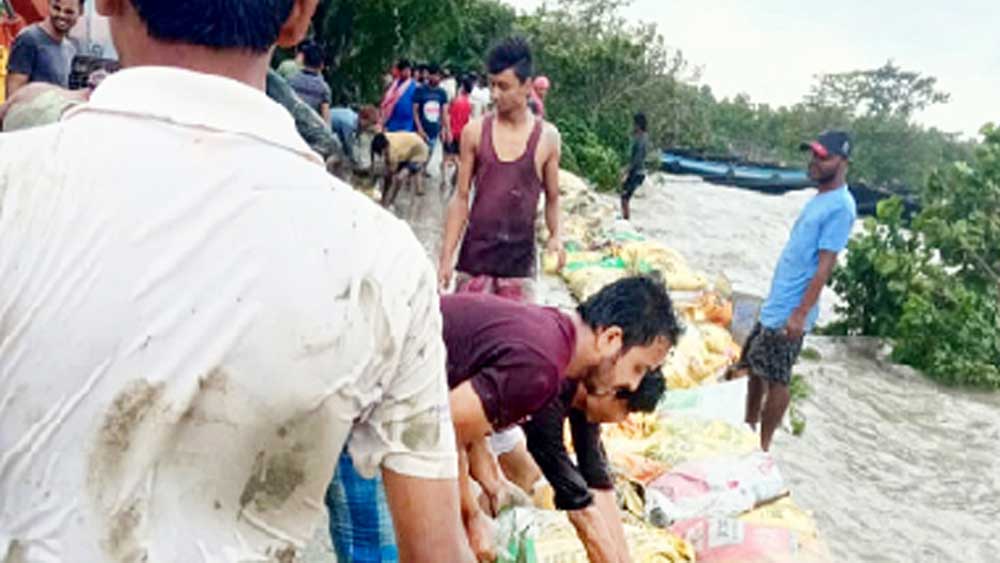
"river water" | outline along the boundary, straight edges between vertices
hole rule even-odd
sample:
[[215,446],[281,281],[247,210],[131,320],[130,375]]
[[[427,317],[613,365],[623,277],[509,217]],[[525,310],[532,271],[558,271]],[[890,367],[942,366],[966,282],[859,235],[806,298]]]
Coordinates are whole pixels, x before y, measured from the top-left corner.
[[[1000,562],[1000,394],[981,394],[945,388],[904,367],[889,364],[877,342],[866,339],[808,338],[806,345],[821,353],[819,361],[802,361],[795,370],[804,376],[814,391],[801,408],[808,422],[801,438],[780,431],[772,448],[798,503],[814,513],[836,561],[883,562]],[[727,274],[736,290],[765,296],[774,266],[799,210],[814,193],[813,189],[774,197],[739,189],[716,186],[685,177],[653,175],[633,202],[633,223],[646,234],[680,250],[696,268]],[[821,323],[830,320],[836,298],[828,290],[823,296]]]

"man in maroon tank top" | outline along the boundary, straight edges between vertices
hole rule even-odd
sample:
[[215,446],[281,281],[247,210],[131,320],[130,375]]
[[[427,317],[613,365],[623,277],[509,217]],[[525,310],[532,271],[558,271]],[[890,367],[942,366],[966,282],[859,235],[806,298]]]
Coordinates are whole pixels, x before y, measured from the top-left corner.
[[[532,58],[530,49],[523,39],[512,37],[491,50],[487,63],[495,112],[472,121],[464,128],[460,142],[460,160],[456,192],[449,204],[439,265],[439,281],[442,291],[447,290],[457,269],[457,290],[490,293],[523,301],[534,301],[533,283],[536,273],[535,216],[539,198],[545,194],[545,219],[550,235],[545,250],[558,255],[560,268],[566,260],[560,234],[558,181],[561,141],[557,128],[530,113],[527,101],[532,88]],[[456,266],[454,253],[462,242]],[[471,197],[473,180],[475,184],[475,197]]]

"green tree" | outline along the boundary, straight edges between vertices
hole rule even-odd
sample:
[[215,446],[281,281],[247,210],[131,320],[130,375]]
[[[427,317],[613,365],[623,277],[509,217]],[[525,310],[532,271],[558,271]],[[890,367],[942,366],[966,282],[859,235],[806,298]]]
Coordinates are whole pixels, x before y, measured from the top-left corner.
[[806,100],[809,104],[820,107],[832,107],[844,109],[855,115],[862,115],[886,117],[897,116],[908,120],[915,112],[936,104],[947,103],[951,96],[936,89],[937,79],[914,72],[904,70],[890,60],[877,69],[820,75]]

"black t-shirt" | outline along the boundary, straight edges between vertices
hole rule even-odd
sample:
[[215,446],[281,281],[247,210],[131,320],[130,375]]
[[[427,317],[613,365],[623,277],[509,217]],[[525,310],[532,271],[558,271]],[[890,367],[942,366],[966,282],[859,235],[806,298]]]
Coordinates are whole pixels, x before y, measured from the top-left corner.
[[[573,398],[577,391],[578,382],[566,380],[563,384],[559,394],[522,426],[527,438],[527,447],[555,492],[555,506],[561,510],[578,510],[591,506],[593,499],[590,489],[611,490],[613,486],[606,455],[601,440],[599,424],[587,422],[585,413],[572,407]],[[565,447],[563,437],[564,420],[569,418],[573,444],[578,464],[573,463]]]
[[420,120],[424,131],[431,140],[437,138],[442,127],[443,112],[448,100],[447,92],[441,87],[425,86],[419,86],[414,95],[413,102],[418,108],[416,118]]

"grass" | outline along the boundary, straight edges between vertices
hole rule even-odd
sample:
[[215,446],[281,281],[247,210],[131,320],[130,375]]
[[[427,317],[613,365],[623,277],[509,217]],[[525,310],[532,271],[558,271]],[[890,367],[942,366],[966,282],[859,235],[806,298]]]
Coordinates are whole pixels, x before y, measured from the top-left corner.
[[801,360],[812,361],[818,361],[822,360],[822,356],[820,352],[816,349],[812,347],[807,346],[801,351],[800,356]]
[[812,391],[804,377],[800,374],[792,374],[789,386],[789,391],[791,398],[791,405],[789,410],[789,414],[793,436],[800,436],[805,433],[806,425],[806,418],[799,408],[799,404],[810,396]]

